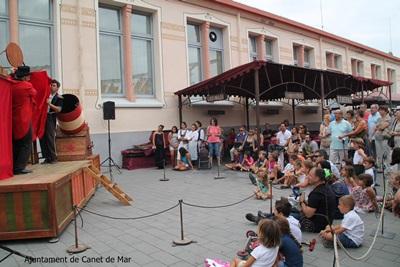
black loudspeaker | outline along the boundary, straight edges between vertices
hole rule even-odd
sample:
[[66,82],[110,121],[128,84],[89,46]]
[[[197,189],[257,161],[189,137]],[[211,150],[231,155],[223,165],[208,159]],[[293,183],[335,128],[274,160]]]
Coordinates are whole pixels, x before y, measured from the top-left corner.
[[103,119],[106,120],[115,120],[115,102],[112,101],[108,101],[103,103]]

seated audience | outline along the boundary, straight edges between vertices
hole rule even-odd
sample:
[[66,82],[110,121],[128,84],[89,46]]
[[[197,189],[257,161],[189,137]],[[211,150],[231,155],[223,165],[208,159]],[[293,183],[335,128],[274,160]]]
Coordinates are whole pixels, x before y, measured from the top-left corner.
[[320,168],[313,168],[310,172],[309,179],[309,184],[315,188],[310,192],[306,203],[304,193],[300,197],[300,221],[301,227],[303,231],[312,232],[319,232],[332,222],[334,216],[336,201],[335,196],[330,186],[326,184],[324,170]]
[[279,251],[279,247],[281,242],[279,225],[275,222],[268,219],[259,221],[258,232],[258,237],[260,245],[255,248],[251,253],[249,257],[245,262],[237,258],[233,260],[230,266],[235,267],[244,266],[242,267],[254,266],[271,267],[275,264]]
[[257,199],[261,199],[264,200],[269,199],[272,197],[271,192],[269,188],[269,181],[267,173],[264,171],[259,171],[257,174],[256,184],[255,195]]
[[358,212],[372,212],[378,209],[375,192],[372,187],[373,180],[371,175],[367,174],[360,174],[357,178],[348,180],[352,187],[350,192],[353,197],[355,201],[355,210]]
[[368,174],[372,176],[373,178],[373,186],[375,187],[380,185],[376,182],[376,178],[375,161],[373,157],[368,157],[363,160],[364,172],[366,174]]
[[301,245],[296,239],[291,232],[288,221],[285,217],[281,216],[277,216],[273,219],[278,223],[280,229],[281,235],[281,243],[279,249],[278,259],[279,261],[278,266],[302,267],[303,265],[303,256],[302,254]]
[[341,213],[345,215],[340,225],[336,225],[331,228],[327,225],[326,229],[320,232],[320,236],[322,237],[325,242],[323,242],[324,246],[332,247],[333,235],[333,231],[337,236],[337,237],[341,243],[345,248],[357,248],[361,246],[363,241],[364,235],[364,223],[354,209],[355,205],[355,201],[351,195],[340,197],[338,207]]

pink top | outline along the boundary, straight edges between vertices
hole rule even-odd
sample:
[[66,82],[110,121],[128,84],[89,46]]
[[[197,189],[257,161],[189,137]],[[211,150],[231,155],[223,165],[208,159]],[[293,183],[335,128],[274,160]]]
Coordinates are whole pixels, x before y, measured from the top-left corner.
[[220,141],[220,137],[216,135],[221,135],[221,128],[218,126],[209,126],[208,129],[208,133],[209,135],[207,141],[210,143],[219,143]]
[[251,156],[248,156],[245,160],[244,158],[243,165],[243,166],[248,167],[250,167],[252,164],[253,166],[254,160]]

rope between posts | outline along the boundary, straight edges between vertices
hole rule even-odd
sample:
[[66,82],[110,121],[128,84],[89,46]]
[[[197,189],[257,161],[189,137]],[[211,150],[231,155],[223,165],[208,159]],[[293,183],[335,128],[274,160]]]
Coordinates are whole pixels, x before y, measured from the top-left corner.
[[97,212],[89,210],[85,208],[81,208],[77,207],[80,211],[84,211],[91,214],[106,218],[110,219],[119,220],[137,220],[151,217],[165,213],[179,206],[179,203],[178,203],[173,206],[164,210],[152,214],[136,217],[116,217],[108,215],[101,214]]
[[334,234],[334,245],[335,255],[337,252],[337,243],[338,243],[348,257],[354,260],[359,261],[367,257],[371,251],[376,241],[380,227],[381,226],[384,213],[385,209],[386,199],[387,192],[386,194],[386,191],[383,197],[383,203],[379,220],[374,236],[373,241],[368,249],[362,256],[358,257],[352,256],[348,250],[342,245],[339,239],[338,240],[336,234]]
[[188,206],[200,208],[211,209],[221,208],[233,206],[241,203],[244,202],[249,199],[253,197],[255,195],[253,192],[253,194],[241,200],[230,204],[214,206],[207,206],[195,204],[188,203],[184,201],[182,201],[182,203]]

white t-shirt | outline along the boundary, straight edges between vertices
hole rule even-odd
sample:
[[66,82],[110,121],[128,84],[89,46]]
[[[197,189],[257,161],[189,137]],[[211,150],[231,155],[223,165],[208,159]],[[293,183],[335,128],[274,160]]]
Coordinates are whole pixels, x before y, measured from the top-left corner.
[[275,262],[279,250],[279,246],[270,248],[266,248],[265,246],[261,244],[252,251],[251,254],[256,260],[252,265],[252,267],[272,267]]
[[277,134],[277,138],[279,142],[279,145],[284,146],[288,143],[287,142],[291,137],[291,132],[287,130],[283,133],[281,132],[283,131],[279,131]]
[[359,151],[355,151],[353,158],[353,164],[356,165],[362,165],[363,163],[363,157],[357,152]]
[[300,228],[300,224],[298,220],[292,216],[288,216],[287,219],[289,223],[290,230],[292,234],[299,243],[303,242],[302,241],[302,233]]
[[364,232],[364,224],[362,220],[357,213],[353,210],[352,210],[345,214],[344,213],[344,217],[342,221],[341,226],[347,230],[342,233],[345,235],[350,239],[357,245],[359,246],[363,242]]
[[375,175],[373,167],[372,167],[368,169],[365,169],[364,173],[367,174],[371,175],[373,179],[373,184],[375,184]]

